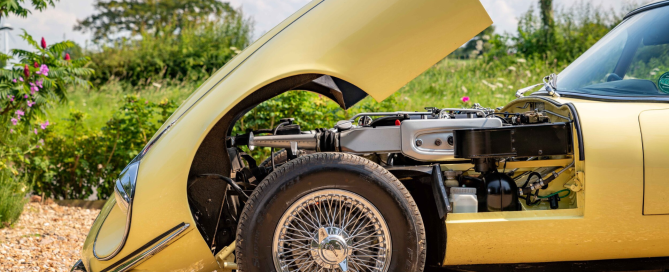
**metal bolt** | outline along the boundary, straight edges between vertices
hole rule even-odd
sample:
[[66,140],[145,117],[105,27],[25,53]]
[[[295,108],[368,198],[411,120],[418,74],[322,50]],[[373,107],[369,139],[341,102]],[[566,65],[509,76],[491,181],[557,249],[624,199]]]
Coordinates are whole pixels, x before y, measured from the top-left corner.
[[435,145],[438,146],[440,146],[442,144],[442,140],[440,139],[436,139],[435,141]]
[[421,146],[423,143],[424,142],[420,139],[417,139],[415,142],[416,146]]

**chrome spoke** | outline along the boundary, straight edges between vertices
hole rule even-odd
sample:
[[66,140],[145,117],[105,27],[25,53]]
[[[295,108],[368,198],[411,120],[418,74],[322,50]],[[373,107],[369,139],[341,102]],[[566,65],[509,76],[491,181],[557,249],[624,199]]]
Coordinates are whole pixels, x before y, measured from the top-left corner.
[[276,269],[280,271],[318,272],[352,272],[375,271],[387,272],[391,258],[392,248],[388,226],[376,207],[364,198],[351,192],[337,189],[327,189],[308,194],[292,204],[282,216],[274,235],[273,250],[273,256]]

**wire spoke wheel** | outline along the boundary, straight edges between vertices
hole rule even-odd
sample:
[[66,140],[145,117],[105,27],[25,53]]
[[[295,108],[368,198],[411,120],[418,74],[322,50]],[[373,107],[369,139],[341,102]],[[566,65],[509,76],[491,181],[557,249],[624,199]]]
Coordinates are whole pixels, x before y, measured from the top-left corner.
[[352,192],[338,189],[328,189],[313,192],[297,200],[281,217],[274,234],[272,249],[275,267],[279,271],[318,272],[322,271],[387,272],[391,258],[392,246],[390,233],[387,225],[377,208],[364,198]]

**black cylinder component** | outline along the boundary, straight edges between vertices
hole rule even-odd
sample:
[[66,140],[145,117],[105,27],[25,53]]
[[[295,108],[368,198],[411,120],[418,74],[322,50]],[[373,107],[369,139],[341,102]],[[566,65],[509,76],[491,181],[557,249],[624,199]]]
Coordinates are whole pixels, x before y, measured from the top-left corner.
[[552,209],[558,209],[559,207],[560,196],[556,194],[554,195],[553,195],[548,198],[551,210]]
[[503,173],[493,172],[485,175],[483,179],[486,184],[486,211],[517,211],[520,207],[518,200],[518,188],[513,178]]

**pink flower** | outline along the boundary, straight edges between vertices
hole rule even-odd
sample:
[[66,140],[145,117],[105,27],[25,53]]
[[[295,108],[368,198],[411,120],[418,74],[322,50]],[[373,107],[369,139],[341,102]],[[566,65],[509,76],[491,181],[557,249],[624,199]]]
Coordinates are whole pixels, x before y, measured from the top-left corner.
[[38,142],[42,144],[44,144],[44,139],[40,139]]
[[24,96],[25,100],[26,99],[29,97],[26,93]]
[[465,96],[461,98],[461,101],[465,103],[469,102],[470,100],[471,99],[467,96]]
[[24,112],[21,110],[17,110],[16,113],[17,116],[24,116]]
[[7,98],[10,99],[10,102],[14,102],[14,96],[12,95],[7,95]]
[[42,130],[46,129],[49,125],[48,119],[45,123],[40,124],[40,126]]
[[27,102],[28,107],[32,107],[35,103],[36,102],[28,101]]
[[23,77],[19,77],[19,81],[23,82],[24,81]]
[[37,81],[36,84],[39,88],[43,88],[43,80],[41,79]]
[[46,49],[47,45],[45,40],[44,37],[42,37],[41,42],[41,47],[44,49]]
[[42,75],[47,76],[48,76],[49,69],[47,65],[46,64],[42,64],[40,67],[40,71],[39,71]]
[[69,52],[68,54],[67,52],[64,58],[64,60],[68,61],[71,60]]
[[30,84],[31,88],[30,86],[31,94],[35,95],[33,94],[38,91],[39,91],[38,87],[35,85],[36,84],[31,82]]
[[34,128],[34,133],[37,134],[38,134],[38,132],[37,128]]
[[10,120],[13,125],[17,125],[18,121],[16,118],[11,118]]
[[10,129],[10,133],[14,133],[14,130],[12,129]]
[[13,79],[12,82],[15,83],[17,82],[17,79]]

